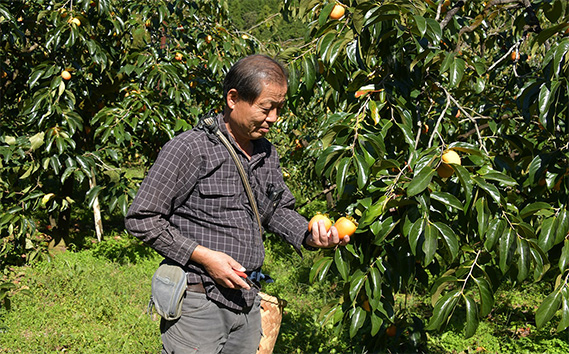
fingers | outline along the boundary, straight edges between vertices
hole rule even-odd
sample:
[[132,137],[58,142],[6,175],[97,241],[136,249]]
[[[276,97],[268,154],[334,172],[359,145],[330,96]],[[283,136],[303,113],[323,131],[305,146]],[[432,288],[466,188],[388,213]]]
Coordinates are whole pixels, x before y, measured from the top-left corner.
[[246,281],[235,272],[239,271],[242,275],[245,268],[242,266],[230,256],[222,252],[212,251],[206,259],[208,260],[202,263],[208,273],[216,282],[222,286],[233,289],[245,289],[249,290],[250,286],[245,282]]
[[231,278],[233,287],[231,288],[243,289],[250,290],[250,287],[245,280],[246,274],[239,272],[245,275],[245,277],[243,277],[236,272],[233,273],[237,276],[236,280],[234,277]]
[[321,220],[317,222],[316,227],[312,227],[312,241],[318,246],[322,245],[326,243],[327,243],[327,233],[324,221],[322,220]]
[[326,248],[334,247],[338,245],[343,246],[347,245],[350,241],[350,237],[346,236],[341,240],[337,229],[333,225],[327,232],[325,225],[323,221],[319,221],[316,225],[317,226],[312,228],[312,236],[310,240],[310,245],[315,247]]
[[330,229],[329,244],[332,246],[334,246],[340,243],[340,240],[337,228],[333,226]]
[[247,278],[247,274],[243,272],[238,270],[234,270],[235,274],[239,276],[239,280],[240,281],[236,282],[237,287],[242,288],[249,290],[250,288],[249,284],[245,281],[245,278]]

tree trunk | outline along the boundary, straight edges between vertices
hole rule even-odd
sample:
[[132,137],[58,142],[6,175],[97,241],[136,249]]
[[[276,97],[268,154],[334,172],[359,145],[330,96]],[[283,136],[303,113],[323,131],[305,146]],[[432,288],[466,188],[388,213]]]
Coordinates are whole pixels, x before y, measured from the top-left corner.
[[[95,228],[95,229],[98,242],[101,242],[103,237],[103,227],[98,196],[94,198],[93,208]],[[92,188],[96,186],[96,178],[94,173],[92,170],[92,176],[89,180],[90,188]]]

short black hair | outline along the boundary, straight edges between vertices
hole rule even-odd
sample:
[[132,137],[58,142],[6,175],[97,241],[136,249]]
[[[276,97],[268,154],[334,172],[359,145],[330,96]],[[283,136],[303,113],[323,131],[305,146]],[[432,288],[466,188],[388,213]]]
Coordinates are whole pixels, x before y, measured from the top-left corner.
[[253,103],[259,96],[263,89],[263,85],[267,83],[275,83],[287,86],[287,72],[283,65],[274,59],[266,55],[259,54],[255,54],[243,58],[236,62],[230,69],[224,80],[223,87],[223,98],[225,103],[226,101],[228,92],[232,89],[236,89],[240,98],[249,103]]

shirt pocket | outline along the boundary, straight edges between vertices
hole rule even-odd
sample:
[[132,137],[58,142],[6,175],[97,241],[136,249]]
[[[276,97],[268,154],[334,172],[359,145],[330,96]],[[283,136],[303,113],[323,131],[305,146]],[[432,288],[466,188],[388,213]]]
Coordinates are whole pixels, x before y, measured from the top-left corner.
[[205,179],[200,182],[198,186],[198,190],[200,194],[203,198],[210,198],[214,199],[227,197],[227,198],[236,196],[239,192],[238,185],[237,187],[235,181],[230,180]]

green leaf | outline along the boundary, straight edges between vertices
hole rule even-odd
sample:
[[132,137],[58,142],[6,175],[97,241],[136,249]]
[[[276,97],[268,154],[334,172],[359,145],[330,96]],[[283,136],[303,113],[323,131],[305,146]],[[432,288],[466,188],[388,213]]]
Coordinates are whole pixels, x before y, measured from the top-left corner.
[[499,266],[503,274],[505,274],[511,264],[512,259],[515,248],[515,242],[516,234],[514,230],[508,229],[500,239],[499,242]]
[[537,328],[540,329],[548,322],[551,320],[561,305],[562,296],[560,291],[556,289],[554,292],[547,296],[539,307],[536,312],[535,319]]
[[459,58],[455,58],[455,60],[451,63],[450,67],[449,76],[449,83],[451,87],[457,87],[460,83],[464,74],[466,66],[466,62],[463,59]]
[[365,161],[365,157],[359,154],[355,155],[354,163],[356,171],[357,183],[359,189],[363,189],[368,181],[369,167]]
[[462,210],[464,206],[460,201],[458,198],[451,194],[446,192],[441,192],[435,191],[430,194],[431,198],[440,202],[450,207],[454,208],[458,210]]
[[409,126],[408,126],[404,124],[396,123],[397,125],[401,130],[404,136],[404,138],[407,143],[411,149],[414,149],[414,140],[413,133]]
[[490,284],[487,279],[483,278],[479,278],[473,277],[473,279],[478,287],[480,295],[481,304],[480,311],[480,317],[486,317],[491,311],[494,305],[494,298],[492,288]]
[[323,280],[328,272],[332,263],[332,257],[324,257],[314,262],[313,266],[312,266],[309,274],[309,278],[311,282],[319,281],[319,282]]
[[320,59],[325,62],[327,62],[326,59],[326,55],[334,43],[334,41],[336,37],[336,32],[332,31],[333,32],[329,32],[323,36],[320,40],[318,44],[319,50],[320,55],[321,53]]
[[370,334],[373,336],[375,336],[379,331],[383,323],[383,319],[375,314],[373,311],[371,314],[371,322],[372,326]]
[[538,245],[543,252],[548,252],[552,248],[555,243],[555,239],[557,228],[557,217],[554,216],[543,220],[541,227],[541,231],[538,237]]
[[351,338],[352,338],[356,335],[358,330],[363,326],[366,316],[366,311],[364,310],[360,307],[356,307],[353,311],[353,313],[351,317],[351,322],[349,331],[350,337]]
[[528,241],[518,236],[517,241],[518,248],[517,246],[518,261],[516,263],[518,269],[517,280],[521,282],[526,279],[530,271],[531,259],[530,247],[529,246]]
[[547,81],[547,82],[543,83],[540,90],[539,97],[539,107],[540,117],[547,115],[550,106],[553,102],[557,90],[560,84],[559,80],[551,82]]
[[90,189],[86,194],[86,201],[89,208],[92,208],[95,200],[103,189],[103,187],[98,185]]
[[408,197],[414,196],[420,193],[427,188],[431,181],[436,171],[430,166],[424,166],[421,170],[413,179],[409,184],[407,188],[407,193]]
[[561,209],[558,214],[557,219],[557,223],[558,227],[556,232],[555,243],[557,244],[563,241],[566,237],[569,231],[569,212],[565,209]]
[[335,252],[334,258],[334,262],[338,270],[344,281],[348,281],[347,280],[349,276],[350,265],[348,261],[344,259],[343,248],[337,248]]
[[[569,39],[565,39],[559,43],[558,44],[556,49],[555,50],[553,66],[553,68],[556,78],[559,74],[560,70],[562,70],[564,65],[561,65],[566,55],[569,50]],[[565,62],[565,67],[566,65],[566,60]]]
[[516,180],[500,172],[494,171],[493,171],[481,176],[483,179],[488,180],[493,180],[498,182],[507,186],[516,186],[517,184]]
[[433,307],[434,307],[439,299],[442,292],[451,286],[455,285],[457,282],[456,276],[448,275],[444,275],[435,279],[435,280],[430,290],[431,298],[431,303]]
[[466,201],[463,212],[465,212],[469,205],[472,198],[473,192],[473,186],[471,176],[469,172],[463,166],[459,165],[454,165],[453,167],[458,177],[461,184],[464,189],[464,193]]
[[77,157],[76,155],[76,160],[83,171],[86,174],[90,177],[91,177],[91,166],[93,161],[87,157],[78,155]]
[[295,63],[291,63],[289,67],[288,84],[288,97],[291,98],[295,95],[298,90],[300,83],[300,78],[298,74],[297,69],[295,66]]
[[465,338],[469,338],[474,335],[477,329],[479,324],[478,311],[477,305],[474,299],[470,296],[464,296],[466,308],[466,319],[465,334]]
[[536,155],[534,159],[531,162],[528,168],[529,175],[528,175],[531,182],[533,183],[537,183],[540,177],[545,171],[546,167],[542,157],[541,155]]
[[567,269],[569,262],[569,240],[564,240],[564,245],[562,249],[558,264],[559,264],[559,269],[561,273],[564,273]]
[[430,223],[426,223],[424,234],[425,239],[423,244],[422,249],[425,254],[424,265],[430,264],[433,260],[437,250],[438,241],[439,233],[438,229],[431,224]]
[[425,18],[427,25],[428,30],[427,33],[431,35],[433,45],[434,45],[438,46],[441,40],[442,35],[442,31],[440,25],[435,19],[429,18]]
[[523,219],[534,214],[539,211],[543,209],[548,209],[548,210],[552,208],[550,204],[545,202],[537,202],[530,204],[525,207],[520,211],[519,216]]
[[497,241],[497,240],[501,238],[505,231],[506,225],[506,220],[499,218],[495,218],[497,219],[492,219],[489,223],[487,231],[485,237],[486,238],[484,244],[485,249],[490,252],[494,247]]
[[359,220],[359,227],[364,228],[369,225],[379,217],[383,212],[385,204],[387,197],[383,195],[380,199],[370,206],[366,208],[362,214],[361,218]]
[[450,261],[452,261],[458,256],[459,248],[459,238],[454,232],[451,227],[444,223],[440,222],[435,222],[434,225],[442,236],[444,241],[448,248],[452,258]]
[[474,86],[475,93],[479,94],[483,92],[485,90],[486,86],[486,81],[485,79],[481,77],[477,77]]
[[318,19],[318,23],[321,28],[328,20],[330,14],[335,4],[334,2],[330,2],[323,7],[322,8],[320,12],[320,15]]
[[348,172],[350,165],[350,160],[352,160],[348,157],[343,157],[340,161],[337,167],[336,181],[337,195],[340,196],[343,194],[345,186],[345,182],[347,178]]
[[569,327],[569,289],[565,286],[562,290],[562,294],[561,315],[561,319],[557,327],[557,332],[559,332],[563,331]]
[[440,67],[440,72],[443,73],[449,70],[456,56],[456,54],[452,52],[448,53],[445,53],[445,57]]
[[441,326],[447,322],[452,312],[458,301],[460,293],[460,290],[454,290],[444,295],[444,296],[439,299],[435,305],[434,310],[428,325],[425,329],[428,330],[438,330]]
[[383,220],[377,220],[371,225],[370,229],[375,236],[373,240],[373,245],[381,245],[384,240],[395,228],[399,223],[401,219],[394,219],[391,215]]
[[354,301],[359,293],[363,285],[366,278],[362,272],[360,271],[362,270],[358,270],[357,269],[356,274],[353,275],[351,280],[350,283],[349,289],[350,301]]
[[38,82],[38,81],[43,75],[45,71],[43,70],[36,70],[38,71],[33,71],[31,75],[30,76],[28,83],[30,89],[34,87]]
[[550,264],[544,252],[532,241],[530,244],[530,250],[534,264],[534,281],[536,282],[540,281],[543,276],[550,268]]
[[416,256],[417,254],[417,246],[421,235],[423,234],[426,222],[426,220],[422,218],[420,218],[416,221],[415,221],[410,230],[408,238],[412,253]]
[[308,90],[311,90],[316,80],[316,75],[315,64],[313,60],[313,57],[308,55],[304,57],[302,61],[302,65],[304,70],[304,82]]
[[379,289],[381,288],[382,280],[381,275],[379,269],[375,267],[371,267],[369,270],[369,276],[371,280],[373,285],[373,289]]
[[476,201],[475,205],[477,222],[478,226],[478,232],[481,239],[485,235],[488,224],[489,213],[487,206],[486,198],[482,197]]
[[421,34],[421,37],[424,37],[427,30],[427,23],[424,17],[418,15],[414,15],[413,17],[414,19],[420,34]]
[[473,179],[476,184],[491,196],[498,205],[500,205],[501,201],[501,196],[499,191],[496,186],[493,185],[488,183],[481,178],[479,177],[474,177]]
[[315,170],[318,175],[322,175],[329,164],[335,161],[335,159],[339,157],[340,154],[346,150],[345,146],[333,145],[324,150],[316,162],[315,166]]

